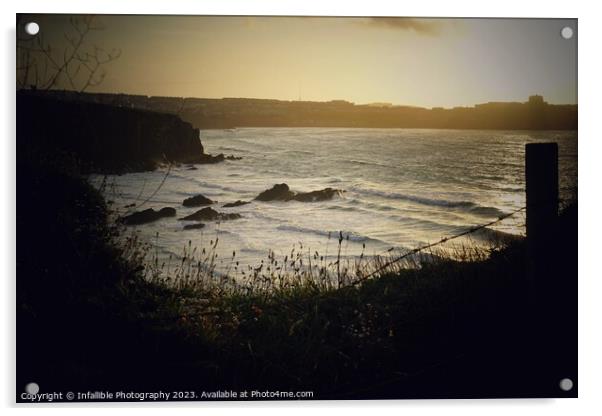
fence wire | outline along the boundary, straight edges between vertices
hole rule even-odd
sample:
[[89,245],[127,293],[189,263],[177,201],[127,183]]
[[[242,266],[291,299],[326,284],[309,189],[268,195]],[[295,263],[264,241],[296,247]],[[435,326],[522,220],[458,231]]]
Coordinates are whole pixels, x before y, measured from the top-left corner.
[[[450,241],[473,233],[499,223],[506,219],[526,210],[527,206],[523,206],[499,217],[497,219],[487,223],[472,227],[460,233],[451,236],[445,237],[435,242],[426,244],[418,247],[388,261],[377,269],[365,276],[360,280],[352,283],[352,285],[359,284],[364,280],[380,273],[388,267],[408,257],[423,251],[443,244]],[[560,211],[575,201],[571,199],[566,199],[558,198],[559,210]]]
[[377,269],[366,275],[359,280],[352,283],[352,285],[358,284],[371,277],[380,273],[390,266],[403,260],[404,259],[423,251],[443,244],[450,241],[473,233],[498,223],[520,212],[524,211],[528,207],[524,206],[501,216],[495,220],[487,223],[472,227],[460,233],[451,236],[445,237],[435,242],[426,244],[418,247],[407,252],[386,262]]

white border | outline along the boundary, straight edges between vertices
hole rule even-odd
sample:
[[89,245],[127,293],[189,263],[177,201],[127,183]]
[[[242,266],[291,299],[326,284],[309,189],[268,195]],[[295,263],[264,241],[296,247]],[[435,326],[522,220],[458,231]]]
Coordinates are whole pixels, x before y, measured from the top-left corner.
[[[360,2],[325,0],[317,2],[294,0],[206,0],[202,1],[156,0],[135,1],[113,0],[96,0],[84,2],[73,0],[28,0],[24,2],[2,2],[3,51],[1,63],[3,93],[0,125],[4,130],[0,160],[3,196],[0,205],[0,215],[2,228],[1,264],[4,268],[1,306],[3,334],[0,348],[3,362],[0,389],[3,404],[10,407],[14,400],[14,339],[15,217],[15,189],[14,30],[15,12],[155,14],[322,15],[375,16],[379,15],[469,17],[550,17],[579,18],[579,188],[580,216],[579,239],[580,260],[579,265],[579,319],[579,384],[580,400],[454,400],[432,401],[250,403],[194,403],[185,405],[194,412],[230,413],[233,409],[263,416],[266,412],[305,414],[317,411],[326,413],[335,407],[352,414],[364,414],[373,408],[380,413],[396,413],[410,411],[464,415],[504,415],[517,412],[522,413],[555,415],[600,413],[601,378],[600,354],[602,350],[599,318],[601,317],[602,275],[598,269],[600,226],[600,171],[602,151],[602,133],[598,125],[602,111],[600,77],[602,71],[600,56],[600,14],[594,1],[557,0],[530,3],[523,0],[507,0],[500,2],[472,1],[468,0],[400,2],[373,0]],[[126,412],[165,413],[167,406],[185,410],[183,404],[170,404],[150,407],[128,403]],[[43,411],[51,413],[80,412],[75,406],[44,406]],[[84,406],[86,411],[104,413],[115,405],[95,405]],[[33,409],[26,407],[26,414]]]

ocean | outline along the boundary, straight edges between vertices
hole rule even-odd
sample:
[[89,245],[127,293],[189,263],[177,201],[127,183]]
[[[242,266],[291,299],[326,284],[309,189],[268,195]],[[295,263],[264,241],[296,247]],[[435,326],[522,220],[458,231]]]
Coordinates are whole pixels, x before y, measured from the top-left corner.
[[[341,256],[347,258],[376,255],[399,250],[407,250],[457,234],[472,227],[490,222],[525,205],[524,148],[526,143],[555,141],[559,146],[560,194],[562,200],[569,200],[577,190],[577,131],[495,131],[404,129],[307,128],[241,128],[229,130],[201,130],[201,139],[207,153],[233,155],[243,158],[210,165],[167,167],[150,172],[108,176],[105,196],[118,216],[138,210],[170,206],[177,209],[177,217],[128,228],[125,234],[134,233],[151,245],[161,261],[180,258],[188,247],[195,247],[200,251],[217,241],[218,270],[227,270],[232,264],[233,251],[240,268],[256,267],[272,253],[278,258],[284,258],[294,249],[329,257],[337,255],[338,238],[343,235]],[[261,192],[279,183],[286,183],[295,192],[305,192],[330,187],[345,191],[331,200],[319,202],[257,202],[233,208],[223,208],[224,204],[239,200],[251,201]],[[200,209],[181,206],[183,199],[200,194],[218,202],[211,206],[219,212],[241,214],[241,219],[207,223],[204,229],[182,230],[189,222],[177,220]],[[488,228],[501,232],[523,236],[525,219],[522,212]],[[481,233],[470,237],[473,243],[485,243],[486,234]],[[98,186],[104,178],[96,175],[89,179]],[[134,202],[136,207],[125,208]]]

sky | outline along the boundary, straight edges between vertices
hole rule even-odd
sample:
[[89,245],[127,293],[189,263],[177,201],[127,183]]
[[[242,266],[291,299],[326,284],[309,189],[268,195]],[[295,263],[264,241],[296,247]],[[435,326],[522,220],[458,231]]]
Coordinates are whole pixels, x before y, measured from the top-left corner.
[[[426,107],[444,107],[467,106],[492,101],[526,101],[529,95],[540,94],[551,104],[573,104],[577,102],[577,36],[567,40],[560,35],[562,27],[571,26],[577,33],[577,21],[573,19],[454,19],[384,18],[182,16],[116,16],[102,15],[96,17],[96,24],[103,27],[87,36],[85,46],[90,49],[95,45],[108,50],[115,48],[121,51],[120,57],[105,66],[107,74],[102,83],[87,91],[131,93],[146,95],[218,98],[237,97],[319,101],[340,99],[362,104],[377,102]],[[68,16],[56,15],[25,16],[24,21],[34,20],[40,24],[40,34],[56,54],[66,48],[65,34],[73,33]]]

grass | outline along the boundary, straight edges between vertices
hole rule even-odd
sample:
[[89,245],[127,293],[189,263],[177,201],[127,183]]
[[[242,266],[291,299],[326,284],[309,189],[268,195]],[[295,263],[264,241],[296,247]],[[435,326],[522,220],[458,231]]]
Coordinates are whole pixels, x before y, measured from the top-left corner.
[[[181,260],[160,264],[150,245],[133,237],[119,240],[119,230],[109,224],[109,211],[101,195],[79,175],[76,163],[20,156],[18,165],[17,254],[18,285],[17,302],[17,384],[37,381],[44,390],[153,389],[217,390],[232,389],[313,390],[316,398],[446,397],[450,395],[537,395],[547,389],[546,359],[557,350],[542,347],[541,330],[534,331],[537,307],[526,273],[526,242],[519,240],[484,251],[474,246],[459,246],[451,252],[433,251],[424,259],[411,258],[384,268],[393,253],[375,258],[362,256],[354,261],[342,262],[345,237],[339,234],[336,261],[299,246],[282,260],[271,254],[262,266],[241,271],[233,251],[229,271],[236,279],[216,273],[218,238],[200,251],[188,246]],[[576,255],[556,256],[558,274],[569,274],[576,269]],[[576,229],[576,209],[569,208],[558,228],[564,236]],[[573,240],[566,237],[566,245],[572,252]],[[368,280],[364,278],[380,268],[380,272]],[[507,385],[520,372],[520,381]]]
[[[221,283],[213,286],[185,277],[175,289],[179,294],[179,324],[190,334],[203,334],[204,341],[211,343],[223,358],[215,360],[215,376],[228,386],[240,378],[233,387],[244,388],[252,385],[257,389],[281,386],[290,389],[315,389],[318,385],[322,394],[338,394],[391,379],[402,379],[425,368],[452,360],[474,335],[462,340],[462,334],[478,330],[482,335],[497,317],[500,296],[508,295],[522,277],[520,264],[521,248],[517,246],[494,252],[493,258],[480,250],[456,250],[455,255],[465,257],[461,260],[451,260],[439,253],[427,263],[389,267],[376,278],[367,280],[358,285],[347,283],[339,287],[338,264],[332,264],[330,270],[336,272],[327,278],[327,272],[318,273],[320,280],[316,281],[309,265],[305,270],[292,266],[292,274],[265,269],[267,274],[255,271],[251,280],[253,289],[249,289],[248,282],[225,291]],[[360,267],[364,273],[388,262],[384,258]]]
[[487,242],[478,243],[469,238],[458,244],[442,241],[440,245],[430,244],[423,249],[404,250],[391,248],[379,254],[365,256],[365,243],[360,255],[351,258],[346,255],[349,236],[339,231],[336,239],[335,256],[328,256],[328,246],[333,236],[329,233],[325,255],[305,247],[302,242],[293,245],[289,253],[279,256],[271,249],[265,259],[255,266],[239,264],[235,249],[229,258],[218,259],[218,232],[206,248],[193,247],[190,239],[179,256],[170,255],[167,260],[160,258],[157,244],[153,246],[152,242],[143,243],[136,232],[127,235],[127,228],[122,229],[126,236],[120,244],[123,249],[123,255],[132,262],[145,265],[144,278],[156,284],[179,288],[185,287],[192,290],[213,291],[220,296],[232,293],[249,295],[258,294],[278,296],[291,289],[306,287],[322,292],[360,284],[369,279],[383,275],[400,273],[405,270],[419,268],[425,263],[444,259],[465,262],[481,261],[504,248],[508,243],[523,238],[496,232]]

